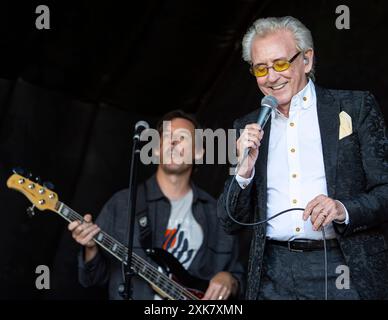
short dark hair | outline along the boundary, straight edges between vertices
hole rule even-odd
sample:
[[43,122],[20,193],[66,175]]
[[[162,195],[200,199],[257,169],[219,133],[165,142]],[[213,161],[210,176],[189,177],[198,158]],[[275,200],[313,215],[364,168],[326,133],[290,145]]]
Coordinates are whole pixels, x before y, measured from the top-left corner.
[[159,133],[162,133],[163,127],[163,122],[166,121],[170,121],[176,118],[181,118],[189,121],[193,124],[194,128],[195,129],[199,129],[201,128],[199,123],[194,114],[188,113],[180,109],[176,109],[169,112],[165,114],[159,119],[157,123],[156,128]]

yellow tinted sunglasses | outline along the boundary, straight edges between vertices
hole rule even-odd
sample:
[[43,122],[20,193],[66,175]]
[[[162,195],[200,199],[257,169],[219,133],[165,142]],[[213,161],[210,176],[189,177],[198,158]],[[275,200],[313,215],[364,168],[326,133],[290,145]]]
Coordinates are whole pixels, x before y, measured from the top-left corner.
[[298,57],[301,52],[300,50],[299,52],[294,55],[290,60],[284,60],[282,59],[274,61],[273,65],[272,66],[268,66],[263,64],[259,64],[254,66],[251,66],[250,71],[255,77],[263,77],[267,75],[270,68],[272,68],[277,72],[281,72],[286,70],[290,68],[292,62]]

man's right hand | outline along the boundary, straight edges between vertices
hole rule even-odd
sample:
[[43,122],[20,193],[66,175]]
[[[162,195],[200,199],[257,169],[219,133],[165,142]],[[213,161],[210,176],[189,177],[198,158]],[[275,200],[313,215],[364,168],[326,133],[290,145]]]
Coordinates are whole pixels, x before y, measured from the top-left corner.
[[89,213],[84,216],[84,221],[82,222],[78,220],[72,222],[68,225],[68,229],[72,232],[72,236],[77,242],[85,247],[85,262],[92,260],[97,253],[98,249],[96,243],[92,238],[99,233],[100,229],[97,225],[92,222],[92,217]]
[[[253,124],[246,125],[240,137],[237,141],[237,150],[239,165],[237,173],[240,176],[247,179],[251,177],[253,169],[259,153],[259,149],[264,132],[258,124],[255,123]],[[245,159],[243,159],[246,148],[250,148],[248,155]]]

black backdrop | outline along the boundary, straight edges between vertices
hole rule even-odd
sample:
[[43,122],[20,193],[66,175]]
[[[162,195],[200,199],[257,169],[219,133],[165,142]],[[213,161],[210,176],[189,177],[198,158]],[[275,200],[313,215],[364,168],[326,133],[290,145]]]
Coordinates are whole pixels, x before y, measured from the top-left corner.
[[[21,166],[29,169],[32,173],[55,183],[57,191],[63,201],[81,213],[89,212],[96,216],[104,203],[113,193],[127,185],[131,130],[136,120],[143,119],[153,124],[166,111],[177,108],[196,113],[205,126],[215,129],[230,127],[233,119],[258,107],[261,97],[246,64],[241,59],[241,38],[252,21],[258,17],[292,15],[302,20],[314,32],[317,60],[317,84],[333,88],[368,90],[374,92],[386,118],[388,99],[387,89],[388,53],[386,42],[388,7],[385,1],[352,2],[348,1],[264,1],[242,0],[227,1],[169,0],[153,0],[131,1],[127,7],[114,3],[81,0],[36,2],[6,1],[1,2],[0,37],[0,244],[0,298],[77,299],[105,298],[105,289],[82,289],[77,282],[76,247],[66,229],[66,223],[53,213],[40,213],[32,220],[24,213],[28,203],[21,195],[6,188],[5,183],[12,167]],[[227,173],[227,166],[201,166],[195,176],[197,183],[215,196],[219,195]],[[35,290],[35,267],[47,264],[51,270],[51,289],[46,291]],[[35,29],[35,9],[38,4],[48,4],[51,14],[51,30]],[[335,8],[342,4],[350,6],[351,30],[337,30]],[[153,171],[154,167],[142,167],[139,173],[139,178],[147,178]]]

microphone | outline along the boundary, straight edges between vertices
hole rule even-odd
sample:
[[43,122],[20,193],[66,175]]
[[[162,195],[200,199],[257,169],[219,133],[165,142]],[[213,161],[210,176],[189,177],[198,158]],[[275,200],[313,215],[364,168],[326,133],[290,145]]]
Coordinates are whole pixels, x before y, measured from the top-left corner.
[[265,96],[261,101],[261,107],[258,118],[257,123],[263,129],[266,124],[268,120],[272,110],[275,110],[278,106],[278,102],[276,98],[272,96]]
[[[266,124],[268,120],[272,110],[275,110],[278,106],[278,101],[275,97],[271,96],[265,96],[261,101],[261,107],[259,113],[258,119],[257,120],[257,124],[263,129]],[[250,148],[248,148],[244,151],[244,155],[243,159],[245,159],[248,155]]]
[[135,125],[135,129],[133,139],[134,141],[138,141],[140,140],[140,136],[143,130],[149,129],[149,125],[146,121],[140,120]]

